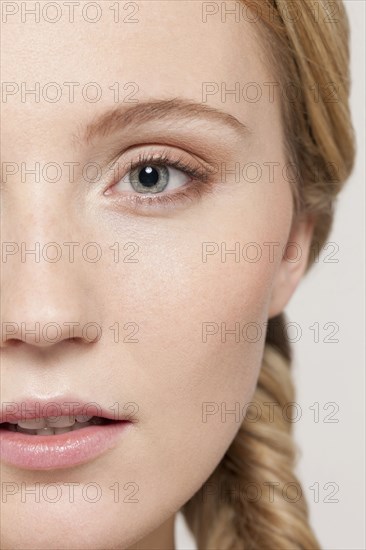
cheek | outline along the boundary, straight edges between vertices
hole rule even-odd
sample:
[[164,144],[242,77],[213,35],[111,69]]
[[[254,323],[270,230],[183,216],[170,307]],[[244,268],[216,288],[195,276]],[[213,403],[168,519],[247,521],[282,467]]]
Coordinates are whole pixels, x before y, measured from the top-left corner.
[[[118,346],[105,352],[116,366],[120,364],[126,390],[139,405],[141,439],[137,442],[141,455],[150,458],[142,477],[151,488],[146,494],[153,494],[153,480],[164,456],[164,476],[160,488],[167,498],[189,497],[213,471],[233,439],[243,419],[245,404],[251,400],[259,372],[264,344],[269,296],[278,261],[268,262],[268,250],[261,246],[262,251],[257,261],[253,261],[259,247],[245,248],[245,243],[254,242],[258,244],[272,240],[284,242],[288,223],[279,224],[276,230],[263,223],[263,214],[253,214],[251,219],[231,207],[229,214],[223,205],[220,211],[221,224],[215,227],[212,216],[165,222],[153,230],[141,232],[139,240],[142,244],[139,264],[124,265],[119,274],[109,278],[108,307],[115,317],[134,322],[139,326],[138,343]],[[215,243],[216,253],[205,259],[203,243]],[[194,459],[195,472],[185,470],[187,457]],[[239,253],[224,253],[236,249]],[[134,473],[141,477],[141,470]],[[234,410],[235,414],[224,414]]]
[[[170,414],[182,415],[176,406],[180,403],[185,410],[185,416],[200,417],[203,398],[215,400],[249,394],[255,384],[264,343],[269,299],[288,233],[291,219],[291,194],[285,184],[279,184],[264,194],[262,189],[246,190],[234,200],[230,194],[209,200],[199,207],[188,209],[183,215],[168,220],[142,219],[127,236],[124,227],[119,232],[140,245],[137,263],[112,266],[105,278],[102,307],[117,319],[135,322],[138,327],[138,344],[122,348],[117,351],[127,357],[126,368],[131,360],[134,365],[134,374],[143,388],[146,378],[156,385],[151,387],[151,396],[166,394],[164,404],[173,403]],[[274,219],[270,218],[272,210],[285,213]],[[154,409],[152,401],[145,410]]]

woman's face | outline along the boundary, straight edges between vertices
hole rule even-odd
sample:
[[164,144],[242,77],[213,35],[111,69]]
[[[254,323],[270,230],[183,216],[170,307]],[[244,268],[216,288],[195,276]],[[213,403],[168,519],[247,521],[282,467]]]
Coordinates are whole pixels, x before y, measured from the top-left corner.
[[197,491],[219,463],[239,429],[245,405],[251,401],[260,369],[267,318],[281,311],[301,274],[298,264],[285,267],[282,254],[290,235],[292,216],[291,184],[286,175],[278,87],[270,88],[275,79],[267,69],[256,24],[219,14],[205,17],[203,2],[150,1],[120,4],[119,23],[113,3],[100,2],[101,17],[93,24],[84,19],[97,17],[92,8],[82,17],[81,6],[75,7],[73,23],[64,3],[60,3],[61,19],[52,25],[41,11],[39,23],[29,14],[21,19],[21,7],[2,24],[2,76],[3,86],[1,155],[3,176],[2,217],[2,318],[1,405],[25,403],[93,403],[119,420],[132,411],[134,421],[99,451],[68,460],[56,451],[37,460],[37,450],[26,465],[22,454],[4,455],[0,474],[7,493],[1,504],[2,544],[4,548],[165,548],[172,544],[173,515]]

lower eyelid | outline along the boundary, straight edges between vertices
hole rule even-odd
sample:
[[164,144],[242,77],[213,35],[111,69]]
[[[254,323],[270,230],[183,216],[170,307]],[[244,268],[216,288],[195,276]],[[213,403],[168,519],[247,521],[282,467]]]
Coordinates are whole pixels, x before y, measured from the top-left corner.
[[162,193],[153,196],[145,194],[133,193],[108,193],[113,196],[113,202],[116,208],[129,211],[133,213],[144,215],[157,215],[181,209],[198,202],[203,196],[212,193],[214,185],[200,182],[196,180],[182,186],[178,191]]

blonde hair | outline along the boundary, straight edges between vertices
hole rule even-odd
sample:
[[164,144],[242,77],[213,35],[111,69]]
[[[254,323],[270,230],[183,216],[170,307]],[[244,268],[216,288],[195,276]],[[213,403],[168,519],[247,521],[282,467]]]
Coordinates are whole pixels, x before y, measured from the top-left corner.
[[[300,485],[294,473],[296,450],[292,436],[294,408],[288,406],[295,401],[290,369],[291,352],[284,328],[285,318],[283,314],[269,321],[261,370],[253,401],[235,438],[219,465],[201,488],[181,509],[200,550],[259,550],[318,549],[319,545],[309,525],[307,505]],[[331,228],[334,202],[343,184],[351,172],[354,160],[354,139],[348,100],[350,87],[349,68],[349,29],[347,17],[341,0],[336,3],[337,9],[334,20],[329,14],[327,0],[298,0],[291,2],[284,0],[242,0],[243,4],[260,14],[264,48],[283,86],[290,83],[296,91],[296,101],[283,101],[281,105],[288,161],[297,167],[294,197],[294,211],[296,216],[308,216],[314,220],[314,232],[308,264],[308,269],[323,246]],[[253,407],[260,412],[257,419],[252,417]]]

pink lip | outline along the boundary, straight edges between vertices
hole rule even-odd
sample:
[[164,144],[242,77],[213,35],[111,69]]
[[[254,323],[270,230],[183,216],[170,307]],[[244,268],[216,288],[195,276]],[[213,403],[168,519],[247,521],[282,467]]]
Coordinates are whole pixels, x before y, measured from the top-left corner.
[[116,445],[121,435],[132,426],[132,422],[123,421],[104,425],[91,425],[81,429],[57,435],[44,436],[40,435],[32,435],[0,429],[0,454],[2,462],[28,470],[45,470],[67,468],[86,463],[94,459]]
[[128,415],[125,409],[120,412],[115,410],[115,406],[105,409],[95,402],[87,401],[69,396],[55,399],[21,400],[17,402],[7,402],[2,404],[0,414],[0,423],[21,421],[50,416],[55,417],[75,415],[101,416],[116,421],[110,424],[90,425],[77,430],[55,435],[29,435],[25,433],[9,431],[0,427],[0,457],[3,462],[17,467],[29,470],[44,470],[68,468],[89,462],[117,445],[122,434],[128,431],[137,420],[132,415]]

